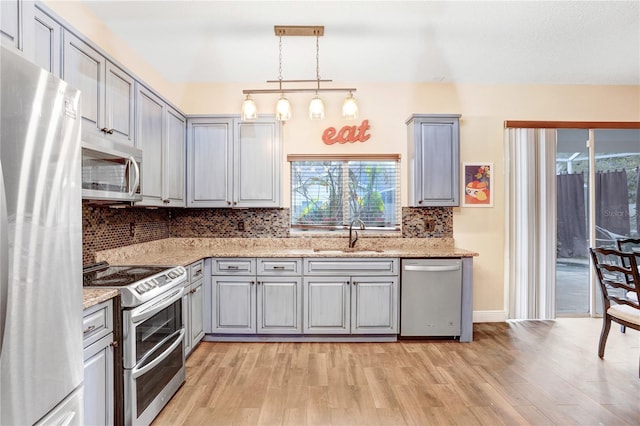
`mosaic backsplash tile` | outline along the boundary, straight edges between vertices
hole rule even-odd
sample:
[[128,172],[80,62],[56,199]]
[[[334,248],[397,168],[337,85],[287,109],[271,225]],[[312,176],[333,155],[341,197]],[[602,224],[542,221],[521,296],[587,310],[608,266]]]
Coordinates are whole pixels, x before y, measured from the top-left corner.
[[83,204],[82,210],[83,222],[83,265],[95,263],[95,252],[103,250],[116,248],[132,244],[152,241],[169,237],[170,219],[170,211],[166,209],[132,209],[128,208],[116,209],[103,206],[98,206]]
[[289,236],[289,209],[211,209],[201,208],[199,209],[172,209],[172,217],[170,231],[171,237],[207,237],[264,238],[268,237],[277,238],[285,238]]
[[[453,207],[422,207],[418,208],[408,207],[402,207],[402,234],[403,238],[453,238]],[[427,225],[430,221],[433,225],[431,230],[427,230]]]
[[[289,238],[290,209],[159,209],[129,208],[115,209],[107,207],[83,204],[83,264],[95,263],[95,252],[172,237],[184,238]],[[453,238],[453,209],[449,207],[432,207],[418,208],[402,207],[402,238]],[[427,222],[433,222],[433,230],[427,231]]]

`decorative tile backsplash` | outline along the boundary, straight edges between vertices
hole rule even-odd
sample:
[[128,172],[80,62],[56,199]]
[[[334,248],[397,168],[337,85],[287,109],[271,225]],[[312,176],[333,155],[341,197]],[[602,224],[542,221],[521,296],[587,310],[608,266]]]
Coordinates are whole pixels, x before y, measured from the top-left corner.
[[262,237],[285,238],[289,236],[289,209],[213,209],[200,208],[196,209],[172,209],[171,217],[170,233],[172,237],[215,237],[258,238]]
[[[161,209],[127,208],[117,209],[101,206],[83,204],[83,264],[95,263],[95,252],[129,245],[172,237],[185,238],[289,238],[290,209]],[[449,207],[416,208],[402,207],[402,238],[453,238],[453,209]],[[433,224],[429,231],[427,224]]]
[[82,210],[83,222],[83,265],[95,263],[95,252],[107,249],[117,248],[123,246],[166,238],[170,237],[170,211],[166,209],[134,209],[126,208],[116,209],[103,206],[98,206],[83,204]]

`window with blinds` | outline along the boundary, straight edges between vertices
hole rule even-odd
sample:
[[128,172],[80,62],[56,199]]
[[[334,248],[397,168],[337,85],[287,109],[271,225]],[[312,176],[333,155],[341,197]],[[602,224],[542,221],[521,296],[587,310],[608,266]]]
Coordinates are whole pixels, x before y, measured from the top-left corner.
[[365,223],[366,228],[384,230],[398,230],[401,218],[400,199],[400,164],[399,155],[340,156],[318,156],[290,155],[288,159],[291,165],[291,227],[300,229],[339,228],[348,227],[353,220],[360,219]]

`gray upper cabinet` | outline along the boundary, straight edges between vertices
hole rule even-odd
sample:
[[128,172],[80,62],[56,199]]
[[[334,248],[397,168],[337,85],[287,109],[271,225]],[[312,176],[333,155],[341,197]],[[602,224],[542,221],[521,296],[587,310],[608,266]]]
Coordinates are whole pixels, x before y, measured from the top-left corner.
[[273,118],[264,117],[245,123],[235,116],[193,118],[188,120],[187,207],[281,207],[281,148],[280,123]]
[[415,207],[432,206],[458,206],[460,193],[459,182],[460,169],[459,150],[459,121],[460,115],[413,115],[407,121],[408,128],[409,188],[409,206]]
[[187,170],[187,207],[231,207],[232,197],[231,191],[232,185],[231,167],[233,159],[232,151],[233,129],[233,118],[221,118],[188,119],[187,153],[188,157]]
[[158,96],[144,86],[136,85],[136,145],[143,150],[143,156],[141,168],[141,192],[143,199],[138,205],[149,206],[184,207],[184,171],[185,129],[186,121],[183,116],[171,108]]
[[163,176],[163,181],[165,196],[170,206],[185,207],[185,179],[186,121],[185,117],[171,107],[167,106],[166,113],[166,139],[165,156]]
[[98,138],[108,138],[130,144],[134,144],[134,80],[130,75],[109,61],[95,49],[68,31],[64,31],[63,60],[63,77],[68,83],[82,91],[82,140],[89,141]]
[[62,39],[63,27],[55,20],[36,6],[34,9],[34,25],[33,30],[34,34],[33,45],[33,59],[36,65],[41,67],[55,75],[61,78],[62,72],[61,64],[62,48]]
[[12,47],[25,52],[27,58],[31,60],[31,45],[32,41],[30,27],[33,17],[34,1],[6,0],[0,1],[0,42],[6,46]]

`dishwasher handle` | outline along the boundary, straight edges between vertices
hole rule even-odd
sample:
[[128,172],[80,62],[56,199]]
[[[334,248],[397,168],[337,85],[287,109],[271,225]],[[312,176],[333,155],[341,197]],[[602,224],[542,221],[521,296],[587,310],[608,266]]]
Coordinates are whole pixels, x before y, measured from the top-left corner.
[[440,272],[457,271],[461,269],[461,264],[456,264],[454,265],[405,265],[403,270],[407,271],[432,272]]

